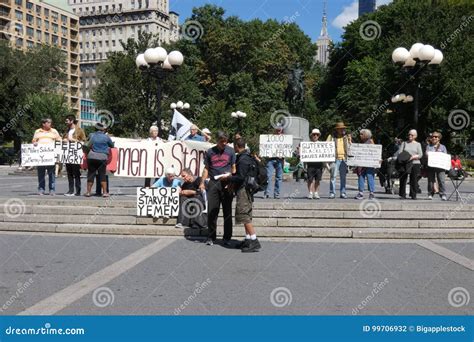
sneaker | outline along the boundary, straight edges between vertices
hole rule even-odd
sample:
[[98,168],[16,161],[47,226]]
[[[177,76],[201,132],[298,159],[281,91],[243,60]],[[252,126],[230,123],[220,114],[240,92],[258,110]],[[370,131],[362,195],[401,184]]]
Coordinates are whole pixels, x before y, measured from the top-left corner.
[[313,199],[313,193],[310,192],[307,197],[309,199]]
[[44,191],[39,191],[38,194],[40,196],[44,196],[45,195]]
[[280,199],[280,195],[274,195],[274,199]]
[[74,193],[72,192],[68,192],[64,194],[64,196],[69,197],[74,196]]
[[443,200],[441,201],[447,201],[447,199],[446,195],[442,195],[441,199]]
[[49,195],[51,196],[55,196],[56,195],[54,191],[50,191]]
[[433,196],[431,195],[429,195],[428,198],[428,200],[433,200]]
[[329,199],[335,199],[335,194],[331,193],[329,196]]
[[249,244],[246,246],[242,248],[242,253],[246,253],[257,252],[260,250],[261,246],[258,240],[258,239],[254,240],[250,240]]
[[355,199],[360,200],[362,200],[364,198],[363,194],[359,192],[355,197]]
[[249,239],[245,239],[241,241],[236,245],[237,250],[238,249],[241,249],[248,246],[251,240]]
[[181,223],[177,223],[175,226],[175,228],[183,228],[183,225]]
[[346,193],[342,193],[340,196],[340,198],[344,199],[348,198],[347,197]]
[[214,242],[212,239],[208,238],[206,241],[206,245],[211,246],[213,246]]
[[266,199],[270,198],[271,197],[267,194],[264,194],[263,198]]
[[229,239],[223,239],[223,245],[229,247],[232,245],[231,242],[231,240]]
[[81,196],[81,193],[79,192],[77,192],[73,195],[76,196]]
[[370,193],[369,196],[369,200],[371,200],[375,199],[375,197],[374,193]]
[[313,195],[313,199],[320,199],[320,197],[318,193],[319,192],[315,192]]

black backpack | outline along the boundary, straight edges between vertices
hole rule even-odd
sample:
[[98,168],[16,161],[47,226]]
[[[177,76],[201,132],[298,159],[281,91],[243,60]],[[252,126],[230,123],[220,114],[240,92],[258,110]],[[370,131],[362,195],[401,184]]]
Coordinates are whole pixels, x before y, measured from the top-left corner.
[[244,184],[245,188],[251,193],[254,194],[264,190],[268,184],[268,179],[267,175],[266,168],[263,164],[258,162],[255,158],[249,155],[253,162],[245,179]]

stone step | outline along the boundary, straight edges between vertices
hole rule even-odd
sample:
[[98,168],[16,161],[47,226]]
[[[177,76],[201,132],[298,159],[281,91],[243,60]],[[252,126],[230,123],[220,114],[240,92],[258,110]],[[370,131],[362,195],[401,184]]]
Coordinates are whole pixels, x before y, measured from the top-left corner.
[[[474,239],[474,230],[470,229],[383,229],[375,228],[357,229],[307,228],[295,229],[292,227],[280,227],[276,228],[261,228],[257,230],[260,237],[285,237],[289,238],[296,237],[331,238],[388,239],[386,238],[399,239]],[[171,226],[149,225],[140,226],[132,225],[101,225],[93,224],[89,225],[77,224],[50,224],[40,223],[33,225],[26,223],[10,223],[0,222],[0,230],[5,231],[40,232],[70,233],[99,234],[142,235],[204,237],[208,234],[206,229],[199,230],[197,229],[176,229]],[[239,238],[243,237],[244,229],[240,226],[234,228],[234,238]],[[218,229],[218,236],[222,236],[222,229]]]

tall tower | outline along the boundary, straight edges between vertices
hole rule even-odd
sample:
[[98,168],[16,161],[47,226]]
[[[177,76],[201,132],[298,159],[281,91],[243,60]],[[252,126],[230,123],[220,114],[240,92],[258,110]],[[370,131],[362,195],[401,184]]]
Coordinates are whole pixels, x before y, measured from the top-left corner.
[[322,27],[320,35],[317,40],[316,45],[317,43],[317,51],[315,61],[320,63],[326,66],[329,61],[329,45],[331,40],[328,34],[327,27],[326,1],[324,1],[323,15],[322,20]]

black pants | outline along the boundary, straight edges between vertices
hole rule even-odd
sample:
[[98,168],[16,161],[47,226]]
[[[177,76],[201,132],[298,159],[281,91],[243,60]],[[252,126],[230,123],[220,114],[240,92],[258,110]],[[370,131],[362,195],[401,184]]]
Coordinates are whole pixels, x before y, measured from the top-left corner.
[[222,204],[224,219],[224,234],[223,238],[229,241],[232,237],[232,205],[233,195],[225,189],[223,184],[219,181],[211,180],[208,185],[207,195],[208,201],[208,238],[215,240],[216,239],[217,221],[221,204]]
[[[96,195],[102,195],[102,190],[100,181],[99,176],[99,174],[97,174],[96,177]],[[105,176],[106,186],[106,192],[109,193],[109,176],[107,175]]]
[[67,176],[68,177],[69,193],[74,193],[74,186],[76,190],[75,194],[80,194],[81,192],[81,181],[80,177],[81,177],[80,165],[78,164],[66,164]]
[[406,197],[406,185],[408,177],[409,175],[410,177],[410,194],[409,194],[411,198],[416,199],[418,187],[418,181],[421,170],[421,164],[413,164],[410,171],[405,173],[400,176],[400,188],[399,195],[402,197]]

